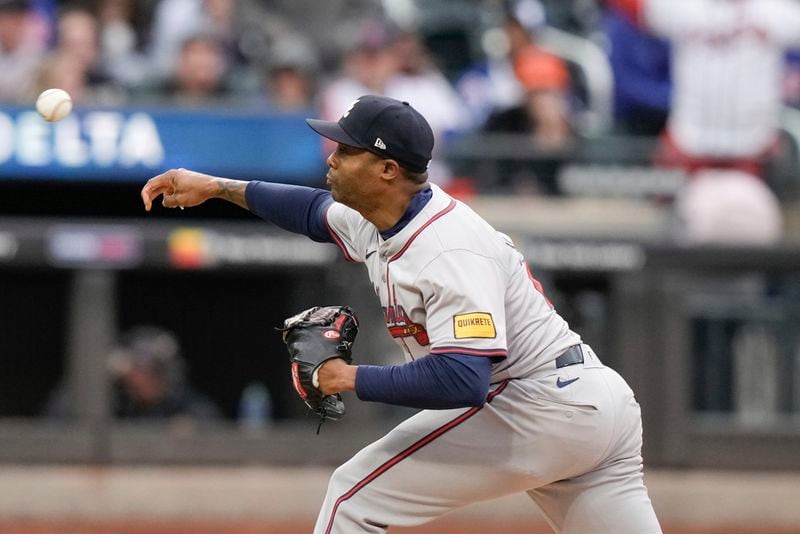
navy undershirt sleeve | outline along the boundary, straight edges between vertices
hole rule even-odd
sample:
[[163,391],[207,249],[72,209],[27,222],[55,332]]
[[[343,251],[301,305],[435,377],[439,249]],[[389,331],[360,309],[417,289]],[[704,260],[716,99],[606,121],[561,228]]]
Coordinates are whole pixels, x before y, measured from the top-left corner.
[[393,366],[381,366],[359,365],[356,376],[356,393],[359,399],[424,409],[447,409],[478,406],[484,405],[488,391],[491,372],[491,362],[489,358],[456,353],[432,354],[403,365]]
[[325,223],[325,211],[334,202],[329,191],[310,187],[257,181],[250,181],[246,187],[245,196],[249,210],[256,215],[288,231],[305,235],[317,242],[334,242],[330,234]]

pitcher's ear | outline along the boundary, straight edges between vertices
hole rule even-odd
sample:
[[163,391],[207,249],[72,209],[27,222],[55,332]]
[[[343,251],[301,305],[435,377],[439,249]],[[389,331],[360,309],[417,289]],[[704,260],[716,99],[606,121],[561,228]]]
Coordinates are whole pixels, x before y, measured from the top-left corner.
[[384,166],[383,173],[385,177],[390,178],[396,178],[402,175],[402,170],[398,162],[392,159],[387,159],[383,160]]

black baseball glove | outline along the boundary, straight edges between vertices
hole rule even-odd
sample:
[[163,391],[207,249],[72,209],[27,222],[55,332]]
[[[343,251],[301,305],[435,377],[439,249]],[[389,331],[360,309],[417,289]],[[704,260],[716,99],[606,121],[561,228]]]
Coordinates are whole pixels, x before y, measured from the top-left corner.
[[283,328],[283,338],[290,355],[292,383],[297,393],[309,408],[321,418],[320,425],[325,419],[338,420],[345,414],[345,407],[340,395],[324,395],[319,388],[317,373],[320,366],[329,359],[342,358],[348,363],[352,362],[351,348],[358,331],[358,323],[354,312],[348,306],[327,306],[311,308],[285,320]]

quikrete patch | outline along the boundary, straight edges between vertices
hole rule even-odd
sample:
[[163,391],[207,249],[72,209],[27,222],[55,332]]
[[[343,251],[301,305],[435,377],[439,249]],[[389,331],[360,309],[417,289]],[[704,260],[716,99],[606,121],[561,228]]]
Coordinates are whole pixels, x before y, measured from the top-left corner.
[[454,331],[454,336],[456,339],[469,338],[492,338],[496,337],[496,330],[490,313],[476,312],[465,314],[457,315],[453,317]]

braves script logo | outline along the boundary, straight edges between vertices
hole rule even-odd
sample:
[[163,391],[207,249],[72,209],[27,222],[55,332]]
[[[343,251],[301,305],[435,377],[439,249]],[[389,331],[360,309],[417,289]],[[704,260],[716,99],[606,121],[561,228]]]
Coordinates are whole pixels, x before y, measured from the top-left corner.
[[388,329],[390,334],[393,338],[398,338],[413,337],[420,346],[426,346],[430,344],[429,337],[425,328],[422,324],[414,323],[407,314],[402,305],[398,304],[396,300],[396,291],[393,285],[392,295],[394,295],[393,302],[388,306],[383,307],[384,317]]

